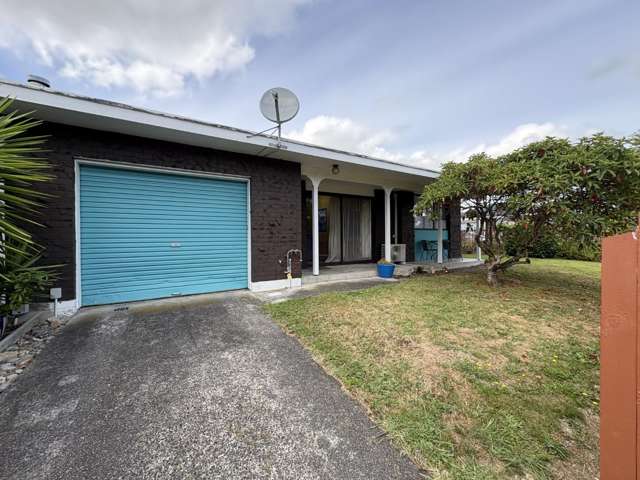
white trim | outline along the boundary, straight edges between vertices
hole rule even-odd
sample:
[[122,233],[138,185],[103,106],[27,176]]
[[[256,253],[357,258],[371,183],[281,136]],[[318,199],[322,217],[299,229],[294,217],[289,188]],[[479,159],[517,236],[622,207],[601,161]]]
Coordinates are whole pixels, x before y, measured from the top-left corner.
[[258,282],[254,282],[250,283],[249,287],[250,291],[259,292],[274,290],[279,290],[284,289],[302,287],[302,278],[293,278],[291,282],[287,279],[264,281]]
[[[75,298],[70,300],[62,301],[58,302],[56,310],[57,315],[62,315],[73,314],[78,311],[79,307],[79,303]],[[53,302],[49,302],[48,307],[49,311],[53,312],[54,306]]]
[[81,285],[81,236],[80,213],[80,166],[85,165],[92,165],[123,170],[132,170],[173,175],[179,175],[240,182],[246,183],[247,203],[247,287],[252,286],[251,265],[251,210],[250,195],[251,185],[250,178],[236,175],[230,175],[197,171],[168,167],[160,167],[143,164],[142,165],[103,159],[98,160],[77,156],[74,159],[74,173],[75,221],[76,277],[76,310],[82,306]]
[[394,187],[384,187],[384,231],[385,229],[384,258],[386,262],[391,262],[391,194]]
[[110,168],[119,169],[145,171],[153,173],[162,173],[170,175],[177,175],[199,177],[203,177],[211,179],[229,180],[243,182],[249,182],[249,177],[239,175],[225,174],[221,174],[213,172],[207,172],[171,167],[163,167],[127,162],[122,162],[105,159],[99,159],[80,156],[73,156],[78,163],[85,165],[93,165]]
[[308,176],[312,184],[312,273],[315,277],[319,275],[319,229],[319,187],[323,179],[320,177]]
[[252,275],[252,246],[251,213],[252,212],[251,205],[251,185],[250,178],[246,178],[246,182],[247,208],[246,206],[247,214],[247,289],[251,285]]
[[[124,104],[11,82],[3,79],[0,83],[0,96],[16,98],[17,104],[23,103],[26,110],[34,110],[46,120],[80,126],[87,124],[87,120],[100,122],[90,127],[101,130],[127,132],[131,134],[153,138],[161,138],[176,142],[177,141],[166,137],[177,133],[189,136],[190,140],[181,143],[189,143],[203,138],[225,143],[230,151],[239,148],[246,150],[250,147],[256,155],[269,156],[277,158],[288,153],[294,156],[320,159],[333,163],[341,163],[363,166],[425,178],[437,178],[440,172],[331,148],[321,147],[283,138],[281,142],[283,149],[273,148],[273,137],[245,130],[169,114],[139,108]],[[139,128],[145,127],[144,134]],[[135,126],[136,132],[131,132]]]
[[75,287],[76,293],[76,298],[78,309],[82,304],[81,277],[81,239],[80,216],[80,174],[79,161],[74,158],[74,208],[75,210],[74,215],[75,219],[74,223],[75,235],[75,279],[76,283]]

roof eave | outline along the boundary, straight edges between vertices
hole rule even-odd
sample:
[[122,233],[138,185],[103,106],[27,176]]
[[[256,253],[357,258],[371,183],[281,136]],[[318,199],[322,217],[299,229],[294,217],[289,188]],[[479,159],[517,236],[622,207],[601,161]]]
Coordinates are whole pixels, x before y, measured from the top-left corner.
[[413,177],[436,178],[440,175],[435,171],[397,163],[386,160],[340,150],[317,146],[287,139],[282,139],[283,148],[275,148],[275,138],[264,135],[257,135],[251,131],[154,111],[113,102],[6,81],[0,81],[0,96],[15,98],[18,105],[23,109],[34,110],[37,117],[49,121],[81,126],[123,133],[133,133],[137,135],[183,143],[210,144],[220,149],[255,154],[288,160],[292,160],[292,155],[326,160],[340,163],[358,165],[409,175]]

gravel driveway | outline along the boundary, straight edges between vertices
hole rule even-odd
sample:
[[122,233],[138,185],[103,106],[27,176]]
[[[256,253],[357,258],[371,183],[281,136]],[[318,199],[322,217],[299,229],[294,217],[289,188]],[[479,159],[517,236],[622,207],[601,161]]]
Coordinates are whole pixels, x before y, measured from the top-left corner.
[[249,479],[422,479],[416,467],[396,450],[367,417],[363,409],[343,392],[338,383],[320,369],[296,340],[286,335],[262,312],[258,299],[247,292],[209,296],[200,302],[151,304],[124,312],[105,311],[72,321],[45,349],[15,384],[0,395],[0,470],[2,478],[28,479],[171,478]]

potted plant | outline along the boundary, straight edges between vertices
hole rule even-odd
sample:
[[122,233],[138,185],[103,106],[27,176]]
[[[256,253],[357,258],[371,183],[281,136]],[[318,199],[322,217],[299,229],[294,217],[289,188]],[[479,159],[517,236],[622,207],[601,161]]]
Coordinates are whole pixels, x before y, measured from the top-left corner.
[[377,272],[379,277],[384,278],[392,278],[395,268],[395,264],[384,259],[380,259],[377,263]]

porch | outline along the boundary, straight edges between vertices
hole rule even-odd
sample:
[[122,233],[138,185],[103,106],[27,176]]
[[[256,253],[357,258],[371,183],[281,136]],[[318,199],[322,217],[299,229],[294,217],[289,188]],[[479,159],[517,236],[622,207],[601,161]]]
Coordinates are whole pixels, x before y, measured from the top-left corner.
[[[364,264],[351,264],[321,265],[318,275],[313,275],[313,268],[306,268],[302,270],[302,285],[308,285],[320,283],[336,282],[372,278],[377,277],[376,265],[372,263]],[[449,271],[475,267],[483,264],[481,260],[466,258],[448,260],[441,263],[433,262],[410,262],[396,265],[394,277],[407,277],[414,273],[420,268],[426,273],[437,272],[445,270]]]
[[459,204],[455,202],[439,206],[437,210],[416,215],[413,210],[418,196],[430,179],[421,179],[417,182],[407,182],[406,177],[394,179],[393,186],[384,185],[389,178],[382,175],[377,182],[369,176],[368,182],[356,175],[346,175],[338,165],[334,165],[331,177],[316,177],[303,171],[302,238],[302,282],[307,284],[376,277],[375,263],[381,258],[396,263],[398,276],[407,276],[420,265],[433,265],[436,269],[455,267],[462,261],[461,256]]
[[460,209],[459,202],[453,201],[434,207],[433,211],[414,213],[413,209],[426,184],[433,182],[438,176],[438,172],[385,161],[375,166],[367,159],[361,164],[355,165],[337,161],[332,164],[309,161],[302,162],[301,249],[301,283],[307,284],[373,277],[377,276],[375,263],[381,259],[397,264],[397,274],[405,277],[422,265],[439,269],[454,269],[467,264],[462,259],[461,248]]

